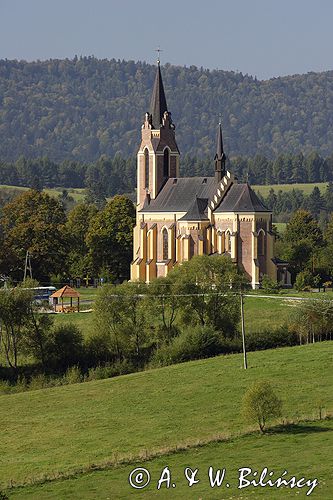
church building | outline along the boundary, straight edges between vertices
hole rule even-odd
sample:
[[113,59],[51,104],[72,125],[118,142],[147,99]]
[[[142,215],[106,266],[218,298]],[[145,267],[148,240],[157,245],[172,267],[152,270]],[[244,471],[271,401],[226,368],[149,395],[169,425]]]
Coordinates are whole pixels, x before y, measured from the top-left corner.
[[140,280],[150,283],[156,277],[165,276],[174,266],[190,259],[196,255],[226,254],[244,271],[254,289],[259,287],[263,275],[286,284],[289,276],[285,263],[274,257],[274,235],[272,231],[272,213],[262,203],[248,183],[238,183],[236,177],[226,169],[226,156],[224,152],[221,123],[218,127],[215,158],[211,177],[180,177],[180,155],[175,136],[175,127],[168,109],[161,74],[159,60],[157,69],[149,114],[147,111],[142,128],[142,138],[137,157],[137,206],[136,225],[134,229],[134,254],[131,266],[131,281]]

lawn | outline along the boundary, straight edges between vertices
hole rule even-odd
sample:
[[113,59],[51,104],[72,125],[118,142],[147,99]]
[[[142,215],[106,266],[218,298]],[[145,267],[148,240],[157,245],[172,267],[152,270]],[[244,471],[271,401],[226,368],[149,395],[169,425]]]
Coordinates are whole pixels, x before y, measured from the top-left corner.
[[[243,436],[227,442],[215,443],[168,455],[149,461],[125,466],[114,469],[86,474],[70,480],[56,482],[39,487],[27,488],[14,492],[12,499],[35,499],[43,500],[58,499],[86,499],[113,498],[119,500],[131,498],[149,499],[153,498],[170,499],[196,499],[200,498],[220,500],[226,498],[240,499],[251,498],[281,499],[294,497],[305,498],[309,488],[298,489],[255,488],[251,486],[238,491],[238,468],[249,467],[254,471],[261,471],[265,466],[275,472],[273,479],[277,477],[287,469],[289,478],[294,475],[299,478],[303,476],[307,479],[317,478],[319,483],[312,493],[311,498],[325,499],[333,498],[332,456],[333,442],[333,420],[312,423],[306,423],[288,427],[282,432],[276,432],[262,436],[257,435]],[[141,491],[131,488],[128,479],[132,470],[140,465],[150,471],[151,481],[149,486]],[[210,488],[208,470],[211,465],[216,470],[226,468],[226,479],[220,487]],[[162,471],[167,465],[171,473],[172,483],[177,486],[168,490],[164,487],[156,492],[156,486]],[[200,482],[189,488],[184,472],[186,467],[199,470],[196,477]],[[226,487],[227,480],[230,488]]]
[[309,195],[312,192],[313,188],[317,186],[320,190],[322,194],[326,191],[327,183],[300,183],[296,184],[290,184],[256,185],[251,186],[255,191],[260,193],[262,196],[267,197],[269,193],[270,189],[274,189],[275,193],[279,191],[288,192],[294,189],[298,189],[302,191],[305,195]]
[[10,480],[22,481],[54,473],[65,472],[94,463],[102,463],[109,459],[124,457],[131,459],[140,453],[148,453],[201,440],[208,441],[218,434],[227,436],[245,432],[250,429],[240,416],[241,400],[248,384],[257,379],[270,379],[284,402],[283,418],[294,419],[305,415],[311,418],[318,414],[319,399],[323,402],[327,411],[333,411],[333,396],[332,343],[326,342],[306,346],[248,353],[249,370],[242,370],[242,355],[238,354],[191,362],[110,379],[10,395],[0,396],[2,437],[1,442],[0,481],[3,488]]

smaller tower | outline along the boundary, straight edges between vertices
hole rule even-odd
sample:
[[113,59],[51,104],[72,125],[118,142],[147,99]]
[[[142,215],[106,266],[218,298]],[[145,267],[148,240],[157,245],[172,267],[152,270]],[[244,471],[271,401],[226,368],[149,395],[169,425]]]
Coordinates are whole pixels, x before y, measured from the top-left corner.
[[226,172],[225,164],[226,160],[226,156],[223,149],[222,127],[220,122],[218,127],[217,136],[217,148],[216,153],[214,158],[215,164],[215,178],[217,182],[221,181]]

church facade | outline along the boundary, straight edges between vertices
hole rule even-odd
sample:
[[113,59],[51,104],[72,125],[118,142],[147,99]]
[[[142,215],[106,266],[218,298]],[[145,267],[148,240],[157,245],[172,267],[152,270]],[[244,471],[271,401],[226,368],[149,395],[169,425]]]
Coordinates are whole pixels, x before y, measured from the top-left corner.
[[155,277],[166,276],[174,266],[190,259],[196,255],[226,254],[243,270],[253,288],[259,287],[262,277],[266,275],[285,284],[289,281],[286,263],[274,258],[274,235],[272,231],[272,214],[261,202],[248,183],[239,183],[233,174],[225,169],[226,158],[223,147],[222,129],[220,123],[218,128],[216,150],[214,161],[214,177],[180,177],[180,155],[175,136],[175,128],[168,110],[159,63],[157,69],[151,102],[150,112],[145,114],[145,118],[142,128],[142,138],[137,157],[137,200],[136,225],[134,229],[133,260],[131,266],[131,281],[140,280],[150,283]]

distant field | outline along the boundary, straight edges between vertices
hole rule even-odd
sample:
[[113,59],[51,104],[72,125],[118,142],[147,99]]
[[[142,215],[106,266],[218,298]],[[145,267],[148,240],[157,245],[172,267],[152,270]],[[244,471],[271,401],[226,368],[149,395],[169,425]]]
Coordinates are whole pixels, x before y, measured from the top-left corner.
[[313,188],[317,186],[323,194],[326,191],[327,183],[300,183],[298,184],[290,184],[256,185],[251,186],[255,191],[259,192],[262,196],[267,197],[269,193],[270,189],[274,189],[275,193],[279,191],[288,192],[294,190],[292,189],[297,189],[302,190],[304,194],[308,195],[312,192]]
[[[42,190],[50,195],[50,196],[59,197],[62,191],[65,189],[67,190],[69,195],[74,198],[75,202],[80,202],[84,200],[84,189],[76,188],[66,188],[60,187],[58,188],[46,189]],[[0,185],[0,190],[3,189],[13,189],[17,190],[24,191],[28,190],[30,188],[18,186],[4,185]]]
[[[192,446],[199,441],[209,442],[219,435],[236,437],[251,429],[241,416],[241,399],[249,384],[255,380],[270,379],[284,403],[283,418],[296,420],[306,415],[311,420],[318,416],[318,401],[322,401],[326,412],[333,411],[333,398],[332,343],[324,343],[248,353],[249,370],[242,370],[242,354],[222,356],[132,374],[110,379],[9,395],[0,396],[0,405],[2,414],[1,429],[0,487],[5,487],[11,479],[15,481],[33,480],[44,474],[68,473],[80,467],[126,457],[131,463],[138,454],[159,452],[165,454],[168,448],[187,444]],[[247,460],[255,465],[268,466],[285,467],[298,474],[320,474],[325,481],[331,464],[331,433],[322,436],[324,429],[314,425],[312,430],[307,427],[289,435],[243,438],[228,445],[208,445],[213,447],[193,448],[190,454],[163,458],[151,465],[155,475],[160,463],[175,465],[206,466],[211,459],[215,467],[230,466],[233,471],[236,466],[245,466]],[[101,474],[90,474],[79,479],[77,495],[75,482],[55,483],[40,490],[35,489],[28,498],[44,499],[42,492],[55,488],[56,495],[44,498],[128,498],[127,469]],[[10,491],[10,497],[24,498],[25,490]],[[204,498],[223,498],[215,494]],[[176,498],[200,498],[194,495]],[[106,482],[114,478],[116,484]],[[121,496],[115,496],[118,487]],[[103,481],[108,489],[103,491]],[[325,494],[321,498],[332,498]],[[270,495],[265,498],[276,498]]]

